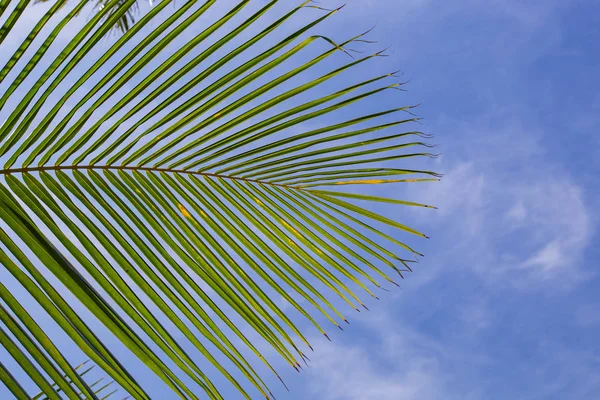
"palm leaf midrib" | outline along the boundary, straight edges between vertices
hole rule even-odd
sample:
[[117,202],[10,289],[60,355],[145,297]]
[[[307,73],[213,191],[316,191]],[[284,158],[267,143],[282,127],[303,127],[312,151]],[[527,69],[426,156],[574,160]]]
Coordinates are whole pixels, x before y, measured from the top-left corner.
[[88,170],[102,170],[125,171],[150,172],[159,172],[175,174],[183,174],[208,177],[226,179],[234,181],[267,185],[281,187],[288,189],[304,190],[300,187],[266,181],[233,176],[207,172],[178,169],[156,167],[138,166],[95,165],[61,165],[59,166],[45,166],[18,168],[12,168],[0,170],[0,175],[10,175],[26,173],[58,171]]

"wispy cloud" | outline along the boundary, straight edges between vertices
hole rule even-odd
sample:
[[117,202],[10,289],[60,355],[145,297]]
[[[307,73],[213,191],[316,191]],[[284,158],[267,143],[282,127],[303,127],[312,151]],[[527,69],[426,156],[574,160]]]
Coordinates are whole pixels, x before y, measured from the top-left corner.
[[449,144],[451,157],[441,159],[440,167],[446,175],[440,184],[415,188],[410,198],[417,198],[440,208],[436,218],[428,215],[426,219],[450,245],[445,252],[462,252],[462,263],[480,273],[484,279],[490,279],[500,282],[509,282],[523,289],[532,288],[531,283],[560,280],[562,287],[569,287],[592,273],[581,265],[583,255],[590,244],[595,224],[592,213],[585,200],[585,190],[563,167],[559,161],[548,157],[539,129],[525,129],[517,124],[498,128],[493,125],[494,118],[470,124],[458,124],[457,130],[470,133],[462,135],[462,144]]
[[392,320],[385,318],[379,313],[362,321],[361,328],[366,330],[369,340],[369,348],[356,344],[330,343],[319,338],[317,342],[317,351],[309,369],[309,391],[312,397],[327,400],[369,400],[373,399],[388,400],[448,398],[449,377],[441,370],[439,358],[444,357],[442,349],[435,343],[415,331],[401,327]]
[[570,268],[577,264],[581,259],[581,253],[589,243],[591,230],[591,218],[582,198],[582,189],[567,180],[555,180],[524,188],[517,188],[516,193],[529,211],[529,215],[520,224],[525,225],[530,232],[529,234],[538,248],[533,254],[524,261],[522,265],[526,268],[532,268],[538,276],[547,279],[568,273]]

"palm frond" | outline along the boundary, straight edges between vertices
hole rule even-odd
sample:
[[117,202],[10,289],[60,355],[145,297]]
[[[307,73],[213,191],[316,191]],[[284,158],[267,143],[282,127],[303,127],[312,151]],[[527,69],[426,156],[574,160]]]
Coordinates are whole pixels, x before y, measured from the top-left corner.
[[[26,294],[69,340],[124,392],[137,399],[151,398],[138,371],[132,371],[126,358],[137,360],[181,398],[224,398],[215,377],[226,380],[245,398],[274,398],[260,371],[266,368],[281,380],[268,349],[298,371],[311,345],[302,327],[307,323],[327,337],[326,323],[339,328],[348,321],[340,302],[360,311],[383,281],[396,284],[390,272],[403,273],[420,253],[382,227],[394,228],[396,233],[428,237],[419,231],[362,206],[373,202],[431,208],[424,204],[347,191],[331,191],[326,187],[439,180],[436,172],[402,167],[399,161],[431,156],[426,134],[409,129],[392,132],[418,121],[407,106],[364,112],[360,107],[401,86],[391,72],[354,81],[351,73],[384,56],[381,50],[352,59],[350,45],[367,42],[364,33],[337,41],[313,32],[341,9],[325,10],[305,1],[281,14],[281,1],[273,0],[253,10],[249,0],[241,0],[228,11],[216,6],[216,0],[160,1],[134,21],[128,17],[136,1],[106,0],[87,21],[77,17],[89,2],[56,0],[12,51],[0,48],[7,61],[0,71],[0,113],[6,118],[0,129],[0,261],[17,286],[9,288],[0,282],[0,335],[4,349],[43,394],[36,398],[107,398],[109,389],[98,380],[89,384],[53,338],[17,299]],[[0,2],[0,16],[5,14],[0,40],[20,34],[13,29],[28,9],[29,1]],[[16,398],[29,398],[34,391],[0,363],[0,379]],[[117,25],[124,33],[110,42],[103,40]],[[284,28],[298,19],[304,22],[291,33]],[[114,340],[128,352],[126,357],[115,353]],[[295,313],[285,312],[280,297]],[[344,87],[331,90],[340,80]]]

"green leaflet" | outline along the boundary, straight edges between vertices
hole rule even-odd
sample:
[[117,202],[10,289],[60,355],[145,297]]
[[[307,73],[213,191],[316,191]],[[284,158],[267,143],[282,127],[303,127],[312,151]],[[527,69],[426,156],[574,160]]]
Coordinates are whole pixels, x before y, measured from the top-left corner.
[[[23,338],[27,337],[31,334],[35,340],[28,338],[35,353],[30,352],[38,362],[51,377],[60,391],[64,391],[70,397],[77,395],[70,383],[74,381],[78,388],[90,398],[95,398],[90,389],[80,377],[70,366],[64,357],[40,327],[4,285],[0,283],[0,297],[13,312],[16,317],[22,322],[25,327],[20,327],[18,323],[8,313],[0,303],[0,308],[3,312],[0,317],[7,326],[11,326],[18,327],[17,331],[13,330],[13,333]],[[66,372],[65,377],[51,362],[55,362],[59,368]],[[45,351],[48,356],[42,353],[40,346]],[[66,378],[71,378],[69,383]]]
[[[274,149],[281,146],[343,128],[350,126],[389,114],[396,113],[402,109],[393,109],[383,112],[365,116],[353,119],[349,121],[333,125],[285,138],[255,149],[206,166],[203,170],[208,170],[226,164],[264,152]],[[372,132],[414,120],[404,120],[346,133],[331,136],[327,136],[307,142],[300,143],[283,149],[272,151],[261,156],[255,157],[244,162],[232,165],[228,167],[217,170],[217,173],[222,174],[251,163],[253,164],[261,161],[307,148],[316,145],[339,139],[344,139]],[[230,151],[247,143],[271,133],[261,132],[244,141],[239,142],[222,150],[223,152]],[[278,131],[290,126],[287,124],[281,124],[271,129]],[[356,101],[366,97],[362,95],[356,98]],[[338,108],[330,108],[331,112]],[[298,122],[306,121],[308,119],[302,119]],[[347,101],[342,104],[348,104]]]
[[[194,187],[179,175],[175,176],[188,191],[196,194],[195,200],[202,203],[205,207],[211,210],[221,224],[225,225],[232,234],[259,259],[268,266],[271,271],[322,312],[330,319],[329,315],[299,286],[286,274],[286,263],[269,246],[266,242],[253,232],[227,207],[220,205],[220,211],[214,207],[220,203],[215,195],[200,181],[194,180]],[[264,280],[269,282],[274,289],[308,319],[323,333],[323,331],[307,312],[284,290],[234,241],[230,241],[231,244],[244,259]],[[204,211],[196,206],[192,205],[200,214],[205,215]],[[282,317],[288,325],[293,325],[284,314]],[[212,204],[203,198],[211,199]],[[228,217],[226,219],[222,212]],[[295,330],[298,328],[290,326]],[[229,235],[224,235],[225,239]]]
[[[263,184],[263,189],[268,191],[276,199],[292,210],[298,217],[303,219],[306,223],[310,224],[312,229],[325,237],[330,241],[363,264],[368,266],[377,272],[389,281],[391,281],[391,279],[370,262],[356,252],[326,230],[321,227],[319,222],[332,229],[337,233],[344,237],[343,232],[332,225],[315,212],[298,201],[284,191],[277,187],[270,187]],[[352,266],[354,270],[369,280],[378,287],[381,286],[363,270],[352,262]],[[319,223],[308,217],[309,216],[315,218]]]
[[[431,153],[412,153],[408,154],[403,154],[372,158],[358,159],[351,159],[346,161],[334,162],[327,162],[337,160],[337,157],[325,157],[321,159],[307,161],[306,164],[310,164],[310,166],[303,163],[297,163],[297,168],[291,170],[288,166],[274,167],[271,173],[267,174],[262,171],[256,174],[249,174],[243,179],[251,179],[269,182],[277,183],[292,179],[296,179],[299,173],[304,173],[310,171],[316,171],[324,169],[344,167],[350,167],[355,165],[379,163],[396,160],[417,157],[431,157]],[[350,158],[371,153],[382,152],[379,149],[351,153],[354,154],[343,158]],[[343,172],[349,170],[341,169],[336,172]]]
[[[323,240],[315,233],[312,232],[316,229],[309,229],[291,213],[279,206],[270,196],[266,196],[255,187],[248,185],[248,189],[260,199],[263,204],[268,204],[272,211],[271,215],[276,215],[288,231],[305,244],[320,258],[329,264],[344,276],[352,281],[363,289],[373,297],[376,297],[362,282],[350,273],[344,265],[345,264],[362,274],[364,272],[336,249]],[[351,293],[352,296],[362,305],[361,301]],[[336,282],[341,285],[341,281]],[[365,273],[363,276],[368,277]]]
[[[33,87],[10,115],[8,119],[3,126],[3,131],[0,135],[0,139],[5,138],[15,125],[41,87],[54,73],[79,44],[83,44],[35,103],[9,138],[5,142],[0,149],[0,155],[3,155],[14,146],[25,131],[33,122],[35,117],[42,107],[45,101],[53,91],[66,76],[79,62],[111,27],[115,20],[119,18],[135,0],[128,0],[121,4],[118,11],[111,14],[104,24],[99,27],[86,42],[85,38],[92,30],[105,14],[109,13],[110,9],[118,4],[120,0],[110,0],[86,25],[82,30],[77,33],[67,46],[41,76]],[[5,168],[10,168],[14,163],[19,155],[27,149],[34,141],[34,136],[28,135],[25,141],[17,152],[12,154],[5,164]],[[5,97],[11,93],[7,91],[0,101],[0,107],[4,107]],[[37,60],[34,56],[29,64],[35,64]],[[72,19],[76,14],[71,14]],[[81,2],[82,8],[85,3]]]
[[[294,97],[333,78],[351,67],[369,60],[379,54],[374,54],[348,64],[310,82],[290,90],[278,96],[263,102],[258,106],[225,123],[196,141],[176,150],[153,165],[164,165],[182,154],[199,146],[208,140],[221,134],[253,117],[257,116],[278,104]],[[273,89],[324,59],[341,47],[334,44],[335,49],[325,53],[300,67],[293,70],[273,80],[224,108],[178,137],[176,141],[172,141],[141,161],[142,165],[148,163],[164,153],[186,137],[220,119],[266,92]],[[176,168],[189,159],[185,158],[169,165],[169,168]],[[304,107],[312,107],[313,103],[319,104],[317,100]]]
[[[211,343],[221,350],[224,354],[238,366],[244,375],[256,385],[258,389],[263,390],[255,380],[256,374],[233,345],[227,339],[215,325],[211,323],[210,319],[187,291],[154,254],[152,250],[161,252],[161,245],[156,245],[152,248],[142,241],[136,232],[129,227],[127,222],[105,201],[100,193],[83,174],[76,171],[75,176],[78,181],[85,189],[119,225],[135,243],[137,249],[142,252],[145,257],[150,260],[154,269],[161,272],[157,273],[143,262],[137,265],[143,268],[144,272],[168,299],[177,306]],[[146,292],[154,293],[152,298],[163,312],[210,362],[226,376],[232,379],[223,369],[177,315],[173,313],[167,304],[161,299],[159,294],[142,283]],[[219,342],[195,316],[190,307],[197,311],[227,345],[228,350]],[[109,195],[116,202],[121,202],[104,182],[103,184],[104,193]],[[172,287],[180,295],[187,300],[187,305],[174,293]],[[125,208],[120,208],[131,217],[135,217],[133,213]],[[136,220],[136,224],[139,229],[147,230]],[[101,184],[101,179],[96,176],[93,180]],[[237,358],[232,355],[229,350],[233,350]],[[151,236],[146,234],[146,238],[152,240]],[[168,281],[171,286],[165,284],[164,280]],[[136,274],[131,269],[130,273]]]
[[[38,155],[54,142],[57,136],[64,128],[79,109],[113,78],[155,38],[175,21],[196,2],[188,1],[183,7],[178,10],[149,35],[144,38],[128,55],[93,87],[78,103],[42,141],[29,155],[23,164],[25,166],[30,165]],[[137,33],[169,4],[168,0],[162,1],[129,30],[97,61],[86,72],[61,98],[31,135],[33,143],[48,126],[61,108],[76,90],[82,86],[86,81]],[[40,161],[40,165],[44,164],[58,147],[70,138],[72,133],[87,120],[94,110],[116,90],[129,79],[126,73],[87,110],[85,115],[65,134],[53,148],[52,152],[43,156]],[[128,71],[130,76],[141,68],[145,63],[151,60],[152,56],[146,55]],[[201,15],[210,4],[196,12],[185,21],[188,25]],[[157,54],[164,46],[156,46],[153,50],[153,55]],[[162,41],[168,43],[175,35],[170,35]]]
[[[143,343],[125,322],[93,287],[76,269],[40,232],[27,217],[24,211],[16,204],[7,191],[3,190],[0,199],[3,206],[0,210],[0,215],[13,231],[17,233],[20,237],[34,253],[75,296],[122,341],[147,364],[158,376],[165,376],[165,383],[168,380],[166,376],[171,375],[174,382],[180,381],[169,370],[165,368],[155,354],[144,348]],[[175,391],[183,394],[182,390],[191,394],[187,388],[179,389],[176,382],[171,384]],[[64,242],[69,245],[71,241]],[[88,271],[94,272],[94,268]],[[79,254],[78,250],[73,250]]]
[[[30,59],[27,64],[19,73],[8,89],[4,92],[0,98],[0,109],[4,109],[5,104],[10,97],[43,57],[50,46],[55,40],[62,30],[72,18],[76,16],[79,11],[87,4],[87,0],[80,0],[77,6],[69,13],[67,17],[60,21],[50,34],[48,35],[43,44]],[[0,140],[4,139],[9,133],[16,121],[13,124],[5,130],[0,130]],[[63,60],[59,57],[54,64],[54,68],[58,67]],[[41,82],[30,90],[37,90],[44,82]],[[44,81],[50,76],[47,74],[40,79]],[[28,98],[33,98],[33,94]],[[4,80],[4,74],[1,79]],[[7,69],[5,74],[8,74]],[[3,67],[3,74],[5,70]]]
[[[34,27],[26,38],[18,48],[0,71],[0,84],[20,59],[22,55],[26,52],[30,45],[47,23],[61,7],[65,4],[67,0],[57,0],[53,5]],[[2,13],[5,7],[9,4],[9,0],[2,3]]]
[[[317,273],[299,257],[291,247],[289,242],[285,242],[282,238],[286,236],[261,213],[256,213],[253,209],[248,201],[232,188],[228,187],[226,191],[224,190],[209,179],[205,180],[218,192],[222,195],[243,215],[252,221],[254,226],[258,229],[277,245],[280,250],[293,259],[299,264],[310,270],[312,274],[327,285],[323,277]],[[322,295],[318,290],[317,290],[293,269],[288,267],[286,270],[292,277],[302,283],[307,289],[311,291],[335,312],[342,320],[346,320]],[[337,327],[339,325],[332,320]]]
[[30,398],[25,390],[19,383],[5,366],[0,361],[0,380],[18,400],[26,400]]
[[[316,154],[328,154],[327,149],[317,151],[306,154],[302,154],[289,157],[280,163],[273,161],[268,163],[244,170],[247,173],[240,175],[245,178],[264,179],[265,176],[269,178],[276,177],[289,174],[288,170],[294,171],[294,173],[306,171],[310,168],[316,169],[323,168],[327,168],[340,165],[340,161],[335,165],[329,162],[359,157],[368,156],[368,155],[400,149],[411,146],[420,146],[424,144],[420,142],[412,142],[380,148],[365,150],[349,153],[318,158],[313,158],[292,163],[285,163],[285,162],[309,157]],[[344,148],[353,147],[362,147],[362,144],[345,145],[340,147]],[[316,167],[311,165],[317,164]],[[336,151],[335,147],[332,151]]]
[[[210,328],[237,356],[242,361],[247,365],[245,361],[219,327],[214,323],[210,317],[177,280],[180,276],[208,304],[240,338],[247,345],[262,359],[267,362],[241,332],[229,321],[218,307],[211,302],[209,298],[191,277],[185,271],[169,254],[159,242],[154,237],[152,233],[144,224],[135,213],[132,212],[106,183],[101,177],[92,171],[91,177],[98,187],[116,203],[123,212],[131,218],[138,229],[143,233],[145,237],[153,246],[153,250],[157,251],[177,272],[179,276],[173,276],[170,271],[162,266],[158,260],[154,264],[157,268],[168,281],[196,312]],[[182,311],[202,333],[218,347],[220,347],[218,343],[202,324],[194,316],[190,317],[189,311],[185,305],[179,301],[175,301]],[[141,205],[136,208],[141,214],[146,216],[146,220],[153,226],[157,226]],[[127,192],[123,192],[127,198],[133,199]],[[77,179],[81,181],[84,177],[80,175]],[[151,257],[152,261],[157,258]],[[144,249],[140,245],[139,249]]]
[[[350,99],[342,101],[327,107],[295,118],[284,122],[258,133],[256,131],[274,123],[280,121],[309,109],[314,108],[372,83],[381,80],[389,75],[386,74],[349,87],[333,94],[292,108],[281,113],[228,136],[207,147],[193,153],[181,160],[180,164],[200,156],[224,145],[236,139],[245,137],[247,138],[213,154],[208,155],[186,166],[184,169],[196,168],[201,164],[214,158],[231,152],[239,146],[242,146],[299,124],[303,122],[307,122],[317,117],[322,116],[387,89],[391,86],[361,94]],[[336,127],[329,127],[318,133],[321,133],[336,129]],[[206,170],[214,166],[212,165],[202,169]]]
[[[78,370],[91,360],[87,360],[87,361],[79,365],[73,369],[79,380],[82,380],[88,389],[91,393],[91,398],[97,395],[97,391],[91,391],[96,384],[104,378],[102,378],[98,381],[88,385],[89,384],[85,383],[84,376],[94,369],[95,365],[93,365],[79,374]],[[45,395],[42,391],[32,398],[34,400],[42,399]],[[84,394],[80,391],[76,394],[80,397]],[[56,391],[59,393],[62,392],[60,388]],[[56,381],[52,386],[57,387]],[[70,379],[68,382],[72,382]],[[66,373],[64,376],[66,377]]]
[[[53,400],[60,400],[60,398],[54,389],[44,376],[40,370],[31,362],[29,357],[20,349],[11,337],[7,334],[1,326],[0,328],[0,342],[8,353],[12,356],[28,375],[39,387],[43,389],[49,398]],[[24,344],[24,346],[29,347],[29,343],[28,338],[17,336],[20,342]]]
[[435,207],[426,205],[418,203],[392,199],[378,197],[365,195],[348,193],[336,192],[317,190],[311,190],[310,192],[319,196],[326,198],[330,196],[339,197],[343,197],[355,199],[371,201],[388,203],[405,205],[422,207],[429,208],[437,208]]
[[[12,13],[8,17],[4,23],[0,28],[0,45],[2,44],[24,11],[31,1],[32,0],[20,0],[18,4],[15,7]],[[9,3],[7,1],[2,4],[1,9],[2,13],[4,12]]]
[[[105,262],[101,264],[105,266],[104,272],[110,278],[110,282],[100,276],[99,271],[91,266],[87,271],[99,278],[99,283],[136,323],[171,359],[178,366],[207,392],[210,397],[220,398],[218,392],[205,377],[203,372],[199,368],[190,358],[185,351],[174,339],[141,301],[135,293],[110,264]],[[64,173],[59,172],[58,177],[63,186],[61,187],[49,176],[43,173],[42,178],[55,195],[60,198],[62,203],[75,213],[88,229],[92,231],[95,238],[103,242],[103,247],[111,253],[111,257],[116,260],[123,270],[130,271],[131,267],[124,256],[99,229],[86,217],[86,213],[79,209],[67,198],[66,191],[75,196],[85,206],[85,210],[101,221],[103,225],[110,233],[113,239],[123,247],[129,256],[136,260],[137,266],[143,263],[134,249],[130,246],[125,238],[119,235],[113,225],[107,222],[107,217],[101,214],[81,192],[74,187],[74,183]],[[146,351],[150,360],[159,365],[163,364],[153,352]],[[165,371],[165,375],[176,382],[179,380],[170,371]],[[147,287],[142,287],[148,295],[153,293]],[[139,284],[143,283],[139,276],[134,281]],[[79,239],[86,243],[85,238],[81,234]],[[91,249],[93,245],[91,243],[87,246]]]
[[[211,0],[206,3],[178,25],[147,52],[121,76],[105,93],[88,108],[85,113],[58,141],[40,160],[40,164],[44,164],[53,154],[59,150],[79,132],[92,115],[94,110],[99,107],[121,88],[146,65],[151,61],[182,32],[199,18],[214,4],[215,0]],[[62,162],[87,142],[102,123],[110,118],[118,110],[122,109],[127,102],[145,89],[181,58],[191,51],[217,28],[220,24],[216,27],[211,27],[188,43],[141,82],[136,88],[115,105],[91,128],[79,137],[78,141],[67,152],[60,156],[57,162]],[[48,147],[50,139],[58,136],[69,120],[92,96],[96,92],[102,88],[129,62],[165,30],[176,22],[196,1],[188,1],[184,6],[171,16],[149,35],[143,39],[129,55],[120,62],[105,78],[98,82],[92,91],[74,107],[67,119],[63,120],[60,125],[55,128],[45,141],[40,144],[34,153],[42,151]],[[243,7],[247,1],[241,3],[224,19],[223,23]],[[158,9],[154,9],[145,19],[151,16]]]
[[[364,216],[408,232],[420,236],[427,238],[427,236],[413,229],[381,216],[375,213],[349,203],[338,200],[331,197],[331,192],[317,191],[311,191],[316,195],[325,199],[330,202]],[[348,197],[364,199],[375,199],[371,196],[353,195],[352,194],[336,193],[336,196],[341,197]],[[423,206],[415,203],[409,203],[407,204],[421,206]]]
[[[107,372],[114,376],[117,382],[131,393],[138,393],[139,398],[149,398],[132,378],[122,367],[119,362],[104,346],[73,310],[62,298],[58,293],[4,231],[0,229],[0,239],[32,276],[34,280],[28,277],[4,252],[0,252],[3,266],[7,269],[58,324],[79,346],[86,354]],[[39,289],[36,283],[45,291],[47,295]]]
[[[314,186],[346,184],[349,180],[354,180],[366,178],[409,175],[416,174],[421,174],[432,175],[433,173],[429,171],[409,170],[405,169],[383,168],[363,168],[361,169],[355,169],[347,171],[323,171],[298,175],[293,178],[278,180],[287,185],[305,188]],[[429,181],[438,181],[440,178],[415,178],[413,179],[406,179],[407,183],[414,180]],[[334,180],[338,182],[327,182]]]
[[[76,159],[74,163],[79,163],[88,155],[106,141],[118,126],[142,109],[184,76],[244,30],[276,3],[276,1],[272,1],[264,7],[241,25],[194,58],[151,93],[143,99],[111,128],[107,131]],[[196,77],[145,116],[116,141],[91,162],[94,163],[112,150],[134,131],[136,127],[142,124],[153,116],[157,114],[169,104],[185,94],[217,69],[219,65],[223,65],[275,28],[279,24],[274,24],[239,48]],[[110,112],[85,133],[69,150],[59,157],[59,162],[63,161],[71,154],[83,146],[89,139],[92,133],[99,128],[101,124],[131,100],[154,80],[161,76],[161,71],[165,71],[186,53],[181,51],[174,55],[156,71],[139,84],[133,92],[129,94],[113,107]],[[189,47],[190,49],[195,45],[200,43],[238,13],[247,2],[241,2],[223,18],[196,37]]]
[[[246,300],[256,312],[254,320],[262,322],[261,317],[267,321],[289,344],[301,354],[296,345],[283,329],[241,283],[236,276],[229,271],[225,264],[218,261],[215,252],[224,257],[230,263],[235,262],[223,251],[222,247],[216,244],[214,238],[193,230],[190,227],[187,223],[189,219],[188,214],[178,206],[179,213],[175,213],[174,207],[178,200],[168,191],[162,190],[163,184],[155,179],[151,174],[147,177],[159,186],[153,185],[147,180],[141,174],[134,172],[138,182],[151,194],[153,198],[161,204],[161,208],[169,213],[175,221],[174,227],[196,248],[205,248],[205,254],[210,254],[216,271],[228,279],[223,279],[223,283],[227,282],[232,287],[229,288],[230,293],[236,293],[240,302]],[[268,334],[275,343],[280,342],[277,336],[271,329],[267,329]],[[212,251],[207,245],[202,246],[201,236],[211,244]],[[282,349],[287,352],[287,349],[281,346]],[[173,205],[168,207],[169,202]],[[266,326],[263,321],[263,326]]]
[[[303,33],[325,19],[328,14],[292,34],[275,46],[246,62],[198,93],[169,113],[108,160],[108,164],[114,164],[139,142],[142,138],[184,112],[224,85],[231,81],[279,50]],[[112,143],[100,154],[91,161],[93,165],[109,155],[138,128],[193,88],[259,40],[265,35],[272,31],[302,7],[298,7],[235,50],[234,50],[192,79],[138,121],[121,136]],[[163,89],[198,62],[202,61],[206,55],[203,53],[192,62],[171,77],[167,81],[154,91],[123,117],[119,121],[121,123],[143,108],[147,101],[156,97]],[[119,122],[107,130],[103,136],[92,145],[90,149],[77,158],[76,162],[80,161],[94,149],[101,145],[118,127]]]

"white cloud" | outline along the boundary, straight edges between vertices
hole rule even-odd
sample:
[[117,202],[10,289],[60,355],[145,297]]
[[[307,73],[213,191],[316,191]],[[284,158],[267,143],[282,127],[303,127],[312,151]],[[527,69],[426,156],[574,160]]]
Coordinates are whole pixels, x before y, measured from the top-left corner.
[[546,271],[556,268],[563,264],[567,261],[564,255],[564,250],[559,242],[555,241],[552,241],[545,246],[534,255],[524,262],[524,267],[539,267]]
[[478,233],[482,228],[481,212],[478,212],[484,208],[484,197],[486,190],[486,181],[484,175],[477,170],[476,166],[471,162],[459,164],[449,172],[439,184],[429,186],[431,187],[436,186],[429,201],[431,204],[435,204],[439,209],[439,213],[443,216],[448,216],[458,211],[462,213],[464,217],[460,222],[465,234],[471,236]]
[[576,267],[581,258],[582,253],[589,243],[591,235],[591,216],[583,200],[581,188],[566,178],[554,178],[547,181],[514,189],[513,196],[518,197],[529,214],[520,222],[531,244],[527,250],[535,249],[522,263],[523,267],[533,269],[535,274],[544,279],[553,278]]
[[460,312],[463,322],[464,320],[465,325],[478,330],[487,328],[491,323],[490,316],[490,312],[486,303],[486,300],[482,298],[478,298],[466,303],[466,304],[461,307]]
[[600,392],[600,374],[597,367],[600,361],[600,357],[592,352],[571,349],[559,342],[551,341],[543,341],[538,345],[540,350],[545,356],[535,364],[526,363],[521,369],[523,373],[540,382],[535,391],[529,398],[541,400],[551,398],[587,399],[597,399]]
[[[438,242],[447,249],[439,257],[446,266],[450,257],[471,268],[488,281],[509,282],[521,288],[530,288],[531,282],[561,281],[566,289],[589,274],[581,264],[585,250],[589,246],[594,229],[594,219],[585,199],[584,189],[560,165],[549,159],[535,133],[528,132],[517,124],[498,131],[487,121],[458,128],[467,132],[477,132],[477,137],[467,134],[456,147],[447,152],[455,157],[449,160],[442,158],[441,171],[446,174],[440,183],[412,188],[410,198],[440,207],[436,216],[427,215],[426,220],[437,230]],[[460,154],[469,154],[468,162],[461,159]]]
[[406,363],[402,362],[389,369],[385,370],[377,366],[383,361],[387,363],[393,360],[381,360],[368,352],[366,348],[330,344],[319,349],[318,358],[314,363],[315,368],[311,375],[311,391],[319,398],[325,400],[369,400],[438,399],[443,397],[443,381],[440,377],[439,365],[435,359],[425,356],[405,357]]
[[516,223],[518,223],[523,222],[527,215],[527,211],[524,206],[522,201],[519,200],[506,214],[506,217]]
[[405,328],[394,322],[398,318],[390,318],[380,311],[361,317],[359,324],[368,331],[369,346],[341,344],[336,341],[328,342],[321,338],[314,340],[315,348],[308,372],[310,380],[309,389],[314,398],[325,400],[399,400],[419,399],[423,400],[444,398],[449,399],[448,376],[442,371],[440,360],[445,357],[443,348],[416,331]]

